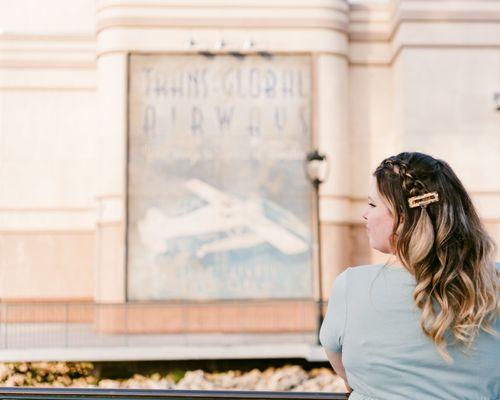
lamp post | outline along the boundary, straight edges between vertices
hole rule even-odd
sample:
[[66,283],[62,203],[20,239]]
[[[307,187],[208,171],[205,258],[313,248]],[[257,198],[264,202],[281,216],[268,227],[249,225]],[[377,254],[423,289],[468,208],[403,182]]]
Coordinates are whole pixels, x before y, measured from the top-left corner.
[[316,149],[308,153],[306,157],[306,169],[307,175],[313,186],[315,194],[316,231],[316,241],[315,245],[317,257],[318,279],[318,284],[319,292],[317,306],[317,344],[319,344],[319,331],[323,321],[323,304],[322,281],[321,239],[320,215],[319,204],[319,186],[326,180],[329,170],[328,160],[326,155],[321,153]]
[[500,92],[495,92],[494,95],[494,99],[496,106],[496,110],[499,111],[500,111]]

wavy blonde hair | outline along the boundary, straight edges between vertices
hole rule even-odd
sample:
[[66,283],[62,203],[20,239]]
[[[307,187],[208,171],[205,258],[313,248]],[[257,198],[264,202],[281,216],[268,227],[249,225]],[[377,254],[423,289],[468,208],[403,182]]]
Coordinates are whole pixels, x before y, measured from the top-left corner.
[[[499,277],[494,261],[495,246],[482,224],[468,194],[458,178],[447,163],[422,153],[402,153],[384,160],[374,173],[380,195],[388,204],[394,215],[393,237],[394,251],[405,267],[416,278],[416,286],[413,295],[416,304],[421,311],[420,327],[425,335],[432,339],[442,357],[447,361],[453,361],[446,348],[450,344],[460,344],[465,351],[470,348],[481,330],[497,335],[492,326],[499,313]],[[440,200],[424,207],[410,208],[408,201],[410,197],[436,191]]]

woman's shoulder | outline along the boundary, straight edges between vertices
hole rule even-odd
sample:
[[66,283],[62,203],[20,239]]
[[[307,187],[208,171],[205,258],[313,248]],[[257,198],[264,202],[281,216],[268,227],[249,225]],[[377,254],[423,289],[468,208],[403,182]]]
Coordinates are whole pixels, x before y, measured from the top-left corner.
[[365,265],[361,265],[349,267],[339,275],[338,279],[344,281],[346,286],[350,287],[357,286],[365,286],[370,285],[380,277],[398,282],[404,282],[408,281],[413,282],[413,278],[405,268],[403,267],[388,266],[384,264],[367,264]]
[[334,282],[334,286],[339,287],[351,287],[354,285],[369,281],[372,277],[377,275],[381,269],[383,265],[375,264],[371,264],[369,265],[361,265],[348,267],[335,278]]
[[363,264],[365,265],[360,265],[348,267],[342,274],[345,274],[346,276],[359,278],[364,277],[369,277],[378,273],[384,268],[384,264]]

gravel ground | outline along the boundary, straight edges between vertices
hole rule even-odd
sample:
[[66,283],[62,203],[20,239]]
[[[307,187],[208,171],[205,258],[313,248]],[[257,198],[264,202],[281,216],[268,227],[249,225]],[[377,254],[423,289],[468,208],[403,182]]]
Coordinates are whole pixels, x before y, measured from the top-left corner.
[[61,362],[53,363],[43,362],[39,363],[0,363],[0,386],[75,387],[121,388],[140,389],[173,389],[196,390],[234,390],[285,391],[342,392],[346,391],[343,381],[328,368],[316,368],[306,372],[301,366],[289,365],[278,368],[268,368],[262,371],[257,368],[247,372],[235,370],[211,373],[200,370],[185,371],[182,375],[172,373],[164,375],[156,373],[147,376],[136,374],[126,379],[104,379],[98,378],[92,363],[65,363]]

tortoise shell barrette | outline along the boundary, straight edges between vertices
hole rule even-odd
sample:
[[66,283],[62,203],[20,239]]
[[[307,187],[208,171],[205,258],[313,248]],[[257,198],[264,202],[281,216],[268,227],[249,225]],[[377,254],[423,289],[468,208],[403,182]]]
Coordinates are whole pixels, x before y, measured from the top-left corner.
[[409,207],[411,208],[422,207],[422,208],[428,205],[429,204],[434,203],[439,201],[439,196],[437,192],[430,192],[425,194],[411,197],[408,199]]

